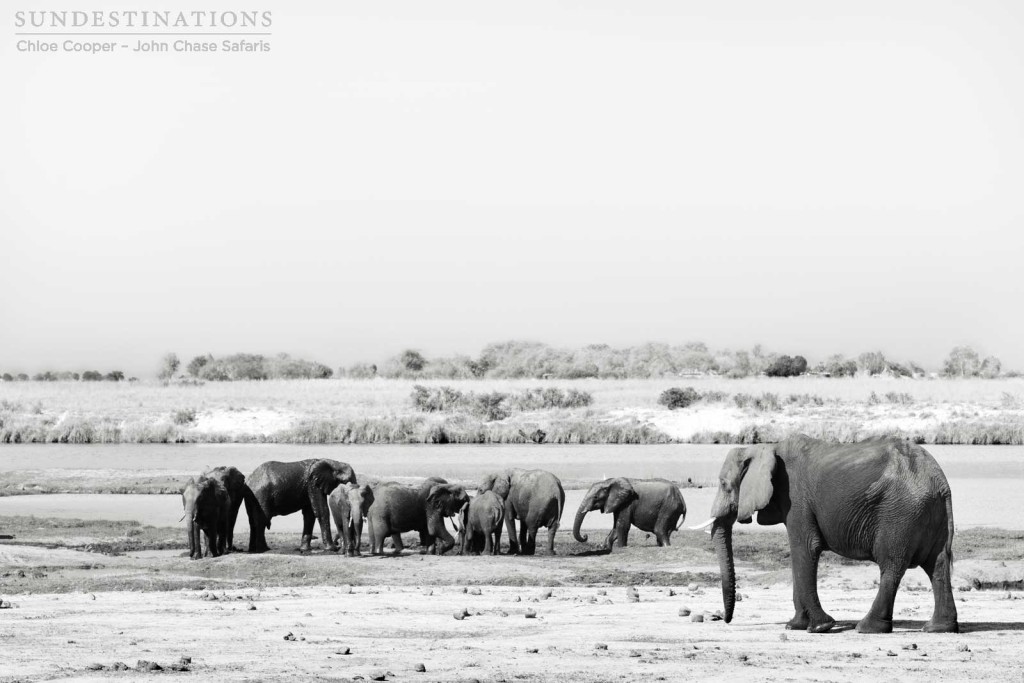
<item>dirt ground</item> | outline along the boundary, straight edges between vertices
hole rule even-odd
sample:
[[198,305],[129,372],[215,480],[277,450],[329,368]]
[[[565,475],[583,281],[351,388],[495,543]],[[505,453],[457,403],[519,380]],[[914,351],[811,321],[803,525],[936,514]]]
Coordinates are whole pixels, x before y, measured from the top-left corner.
[[[140,660],[155,662],[168,675],[224,680],[344,680],[479,681],[764,680],[1024,680],[1024,596],[1018,582],[1024,576],[1020,532],[983,532],[965,536],[953,578],[963,634],[935,635],[918,631],[931,612],[932,596],[920,569],[907,574],[897,600],[894,634],[863,636],[851,628],[873,601],[876,567],[831,559],[823,564],[819,583],[824,606],[840,623],[832,634],[817,635],[783,630],[792,610],[788,563],[782,537],[764,534],[736,535],[741,599],[731,625],[712,618],[722,607],[717,568],[705,534],[681,531],[671,548],[658,548],[635,531],[630,547],[604,555],[560,532],[556,557],[432,557],[408,551],[399,556],[349,558],[320,552],[300,557],[290,536],[270,535],[275,552],[189,561],[179,549],[159,545],[158,538],[178,530],[145,528],[133,534],[138,550],[103,546],[100,526],[51,531],[99,553],[59,546],[18,528],[16,539],[0,542],[0,615],[0,681],[102,680],[154,674],[115,672],[119,661],[134,671]],[[683,607],[706,618],[701,624],[679,614]],[[639,603],[626,597],[631,586],[637,588]]]

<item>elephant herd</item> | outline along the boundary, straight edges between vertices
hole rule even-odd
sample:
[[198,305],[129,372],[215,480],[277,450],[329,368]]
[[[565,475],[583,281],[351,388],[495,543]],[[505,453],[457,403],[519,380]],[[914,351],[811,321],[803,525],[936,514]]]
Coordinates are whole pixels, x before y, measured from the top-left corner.
[[[867,615],[857,623],[858,632],[891,633],[895,594],[906,569],[921,566],[931,581],[936,608],[924,631],[957,633],[959,626],[951,585],[953,522],[950,488],[940,466],[926,450],[903,439],[878,437],[852,444],[829,443],[800,435],[776,443],[731,449],[724,461],[709,521],[694,528],[709,528],[721,575],[725,622],[731,622],[737,597],[732,535],[734,523],[785,524],[792,561],[794,615],[786,628],[820,632],[831,631],[836,621],[822,609],[816,590],[819,555],[827,550],[851,559],[873,561],[880,569],[879,591]],[[240,506],[245,503],[250,525],[249,553],[267,551],[265,534],[274,516],[303,512],[302,551],[310,550],[314,520],[319,524],[323,548],[359,555],[364,518],[367,522],[370,552],[380,555],[389,536],[397,553],[403,549],[401,533],[417,531],[423,552],[446,553],[458,544],[458,553],[500,553],[502,526],[507,530],[509,554],[534,555],[538,529],[547,528],[547,551],[552,554],[566,497],[559,478],[544,470],[506,469],[483,477],[473,498],[460,486],[434,476],[415,486],[389,482],[359,485],[351,466],[334,460],[313,459],[296,462],[265,462],[247,478],[234,467],[215,467],[188,483],[183,493],[191,558],[202,558],[200,534],[206,534],[208,554],[215,556],[234,550],[232,533]],[[588,511],[613,514],[613,527],[603,543],[609,551],[617,544],[625,547],[631,526],[654,534],[659,546],[666,545],[687,514],[680,490],[668,480],[616,478],[594,483],[586,493],[576,513],[572,536],[579,542],[588,541],[580,529]],[[453,518],[458,540],[448,533],[443,519]],[[332,517],[340,544],[331,536]]]
[[[201,535],[207,536],[207,555],[216,556],[236,550],[232,536],[239,509],[244,501],[250,525],[249,553],[268,551],[265,535],[274,517],[302,511],[303,527],[299,551],[310,551],[314,522],[319,525],[322,548],[355,556],[360,554],[363,523],[366,519],[371,553],[381,554],[389,537],[396,553],[404,550],[401,533],[418,532],[422,551],[443,554],[458,545],[458,554],[499,554],[503,527],[507,530],[509,554],[534,555],[537,535],[540,528],[547,528],[547,551],[555,555],[554,542],[565,504],[565,493],[557,476],[542,470],[509,469],[486,475],[479,484],[476,496],[470,497],[463,486],[450,483],[439,477],[429,477],[420,484],[410,485],[389,481],[360,485],[350,465],[330,459],[312,459],[295,462],[263,462],[248,478],[233,467],[216,467],[189,481],[182,493],[191,558],[202,558]],[[580,504],[573,531],[576,540],[586,542],[579,529],[587,513],[594,510],[613,514],[613,529],[604,546],[626,545],[630,525],[655,534],[659,546],[669,544],[671,535],[685,517],[686,505],[676,485],[663,479],[639,480],[618,477],[594,483]],[[443,520],[451,517],[459,539],[449,533]],[[337,530],[337,539],[332,535],[331,519]]]

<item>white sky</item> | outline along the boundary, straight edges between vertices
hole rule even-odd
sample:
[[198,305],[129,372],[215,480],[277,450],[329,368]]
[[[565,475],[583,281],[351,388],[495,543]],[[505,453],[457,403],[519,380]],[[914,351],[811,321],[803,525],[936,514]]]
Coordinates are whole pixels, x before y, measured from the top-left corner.
[[[254,6],[273,10],[272,52],[265,55],[29,55],[16,52],[12,10],[53,7],[25,1],[4,12],[0,68],[0,371],[118,367],[138,374],[155,372],[162,353],[291,352],[333,365],[382,359],[408,346],[433,354],[475,353],[487,342],[516,338],[566,345],[702,340],[715,347],[765,347],[812,358],[882,348],[890,357],[936,366],[954,344],[966,343],[1024,369],[1024,229],[1024,3],[1016,2],[541,2],[291,2]],[[205,1],[202,9],[244,7]],[[131,8],[100,1],[89,8]]]

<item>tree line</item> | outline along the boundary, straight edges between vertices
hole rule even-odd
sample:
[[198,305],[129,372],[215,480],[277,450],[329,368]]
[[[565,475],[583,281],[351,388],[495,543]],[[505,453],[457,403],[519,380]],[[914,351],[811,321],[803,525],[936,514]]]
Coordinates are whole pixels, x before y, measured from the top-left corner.
[[[594,344],[575,349],[558,348],[540,342],[510,341],[486,345],[477,357],[459,354],[429,358],[416,349],[407,349],[379,364],[363,362],[339,368],[337,372],[324,363],[291,357],[283,353],[273,356],[239,353],[217,358],[210,354],[194,356],[184,367],[175,352],[162,357],[158,377],[165,381],[228,381],[285,379],[373,378],[404,379],[636,379],[707,375],[737,378],[754,376],[785,377],[808,375],[831,377],[876,376],[925,377],[930,375],[920,364],[911,361],[899,362],[888,358],[880,351],[865,352],[851,358],[837,353],[813,365],[802,355],[768,352],[758,345],[749,350],[714,350],[699,341],[677,345],[649,343],[631,347],[615,347],[605,344]],[[983,357],[969,345],[953,347],[938,374],[947,377],[1017,377],[1021,373],[1004,371],[1000,360],[994,356]],[[89,369],[81,373],[45,371],[33,375],[2,373],[2,381],[124,381],[125,375],[120,369],[104,373]]]

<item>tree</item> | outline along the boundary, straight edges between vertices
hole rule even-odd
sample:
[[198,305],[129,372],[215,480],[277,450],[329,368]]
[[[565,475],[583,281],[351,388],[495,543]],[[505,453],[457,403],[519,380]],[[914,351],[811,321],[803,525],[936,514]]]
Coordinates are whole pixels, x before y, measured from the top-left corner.
[[944,375],[951,377],[972,377],[978,375],[981,365],[979,357],[976,351],[969,346],[958,346],[953,348],[944,363]]
[[2,377],[3,381],[8,382],[13,381],[14,377],[9,373],[4,373]]
[[29,376],[25,373],[18,373],[17,378],[18,381],[27,381],[29,380]]
[[168,379],[172,378],[180,366],[180,361],[175,353],[167,353],[162,360],[162,367],[159,374],[159,379]]
[[866,352],[859,355],[857,359],[857,364],[860,371],[871,376],[882,374],[887,369],[887,362],[883,353],[879,351],[873,352]]
[[786,355],[781,355],[765,370],[766,375],[773,377],[782,377],[797,376],[805,373],[807,369],[807,360],[802,356],[798,355],[794,357],[790,357]]
[[103,381],[103,376],[100,372],[92,370],[87,370],[82,373],[81,377],[82,381]]
[[841,354],[836,354],[829,357],[824,364],[823,369],[825,373],[832,377],[852,377],[857,374],[858,366],[857,360],[847,359]]
[[400,364],[407,370],[413,372],[421,372],[428,362],[421,353],[415,350],[409,349],[402,352],[399,359]]
[[988,356],[983,361],[980,368],[980,375],[985,378],[992,379],[1000,376],[1001,372],[1001,361],[997,358],[993,356]]
[[114,381],[116,382],[124,380],[124,372],[117,370],[115,370],[108,373],[104,378],[108,381]]
[[211,354],[195,356],[188,364],[186,370],[188,374],[194,377],[198,377],[203,367],[213,360],[213,356]]

